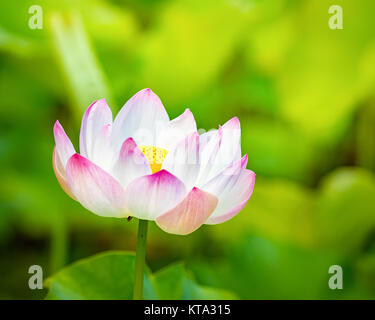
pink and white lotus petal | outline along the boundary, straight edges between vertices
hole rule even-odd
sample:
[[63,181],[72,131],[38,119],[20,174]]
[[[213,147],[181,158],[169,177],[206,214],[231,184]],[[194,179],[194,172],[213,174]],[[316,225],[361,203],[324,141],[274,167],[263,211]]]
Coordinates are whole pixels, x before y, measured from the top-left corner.
[[235,161],[241,158],[241,129],[240,122],[238,117],[234,117],[226,122],[223,126],[223,139],[221,147],[221,150],[225,153],[229,155],[227,158],[224,157],[228,163]]
[[128,138],[123,144],[119,153],[118,158],[112,170],[113,176],[121,183],[124,188],[132,181],[139,177],[152,174],[151,168],[149,163],[147,159],[138,147],[132,138]]
[[103,127],[109,124],[112,124],[112,113],[104,98],[96,101],[89,106],[84,115],[82,121],[80,135],[80,154],[88,159],[93,160],[93,153],[96,140],[103,133],[102,131]]
[[241,159],[240,136],[241,132],[240,127],[240,122],[236,116],[225,123],[222,127],[222,137],[219,149],[216,156],[215,160],[211,162],[211,166],[210,171],[207,177],[207,182],[214,177],[230,164],[234,161]]
[[197,187],[201,187],[203,185],[207,182],[211,172],[212,166],[217,161],[218,152],[219,152],[222,139],[223,131],[221,125],[218,130],[215,130],[202,136],[200,136],[200,168],[196,184]]
[[253,191],[256,176],[255,173],[250,170],[246,169],[234,187],[232,192],[236,194],[235,199],[231,199],[227,196],[222,198],[222,201],[220,207],[218,205],[218,211],[211,216],[206,223],[209,224],[217,224],[222,223],[229,220],[239,213],[244,207],[247,203],[251,196]]
[[63,128],[59,122],[60,121],[55,121],[54,130],[53,128],[56,147],[56,151],[61,161],[62,167],[65,171],[65,167],[67,163],[67,162],[72,155],[75,154],[75,150],[70,140],[66,134]]
[[153,220],[159,215],[169,210],[177,205],[186,195],[186,190],[184,184],[176,177],[164,169],[151,175],[141,177],[135,180],[128,185],[125,190],[125,199],[129,214],[140,219]]
[[219,129],[210,131],[200,136],[201,156],[201,164],[200,173],[197,182],[197,186],[201,186],[208,182],[230,164],[235,161],[241,158],[240,134],[241,136],[240,124],[238,118],[234,117],[228,121],[222,126],[219,126]]
[[218,130],[211,130],[201,134],[200,137],[200,146],[202,152],[206,147],[209,142],[213,138],[216,136]]
[[231,164],[221,172],[215,177],[205,184],[204,184],[202,188],[207,191],[219,197],[220,197],[227,192],[229,192],[237,182],[239,178],[246,166],[248,160],[248,156],[246,154],[243,158]]
[[163,105],[158,96],[149,89],[143,89],[133,96],[122,108],[116,117],[114,122],[112,136],[115,150],[119,150],[122,144],[127,138],[132,137],[138,145],[142,145],[155,146],[157,131],[156,129],[169,122],[169,117]]
[[66,175],[69,186],[70,189],[78,201],[87,209],[100,216],[111,217],[127,217],[124,200],[124,190],[120,183],[109,174],[86,158],[78,154],[74,154],[68,161],[66,169]]
[[111,137],[111,133],[112,125],[110,124],[105,124],[97,134],[95,140],[92,145],[90,160],[91,161],[103,169],[107,171],[111,169],[113,164],[115,160],[115,157],[112,145]]
[[230,219],[236,215],[245,205],[251,196],[253,189],[256,175],[251,171],[246,169],[247,155],[245,155],[241,160],[237,161],[225,169],[221,173],[206,184],[203,188],[206,191],[213,194],[218,197],[219,202],[217,207],[206,223],[209,224],[214,224],[221,223]]
[[56,150],[56,146],[55,145],[53,152],[53,156],[52,160],[53,164],[53,169],[57,179],[59,183],[62,188],[72,199],[76,200],[76,199],[70,189],[68,183],[66,179],[66,176],[65,169],[59,156]]
[[197,177],[199,173],[200,164],[199,155],[199,134],[196,132],[194,132],[178,143],[169,152],[165,158],[162,167],[180,179],[184,183],[187,190],[191,190],[196,182]]
[[192,113],[189,109],[186,109],[184,113],[169,122],[160,128],[158,130],[156,141],[156,145],[161,148],[168,150],[170,150],[175,144],[183,139],[187,136],[194,132],[197,132],[197,128],[196,123],[194,117]]
[[181,235],[185,235],[191,233],[199,228],[203,224],[204,224],[209,217],[213,212],[219,200],[213,195],[194,187],[184,199],[178,205],[167,212],[157,217],[156,220],[157,225],[163,230],[169,233]]

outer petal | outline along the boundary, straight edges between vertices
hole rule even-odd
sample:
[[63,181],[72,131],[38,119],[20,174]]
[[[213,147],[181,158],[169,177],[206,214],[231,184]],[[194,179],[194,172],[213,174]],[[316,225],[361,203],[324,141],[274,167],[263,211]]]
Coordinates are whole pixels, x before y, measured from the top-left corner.
[[208,218],[212,213],[217,205],[218,199],[214,196],[197,188],[193,188],[183,201],[181,202],[175,207],[167,212],[156,218],[157,225],[166,232],[174,234],[185,235],[197,230]]
[[128,185],[125,190],[125,198],[128,210],[128,214],[136,217],[140,219],[153,220],[159,215],[169,210],[174,207],[183,199],[186,194],[185,186],[180,180],[165,170],[162,170],[151,175],[141,177],[135,180]]
[[222,137],[217,155],[215,161],[211,162],[210,171],[209,175],[207,177],[207,181],[214,177],[230,164],[234,161],[241,159],[240,139],[241,133],[239,119],[235,117],[225,123],[222,127]]
[[80,153],[85,157],[93,161],[94,146],[95,148],[95,142],[100,135],[103,134],[103,127],[109,124],[112,124],[112,113],[104,98],[96,101],[92,103],[86,111],[83,117],[81,126],[80,137]]
[[249,170],[245,169],[247,161],[247,156],[244,156],[241,160],[236,162],[228,167],[221,173],[206,184],[203,189],[215,195],[220,199],[217,207],[214,212],[207,221],[207,224],[217,224],[229,220],[239,212],[245,205],[251,196],[254,186],[256,174]]
[[144,155],[137,146],[132,138],[128,138],[123,144],[120,151],[119,156],[112,170],[114,177],[121,183],[124,188],[132,181],[139,177],[151,174],[152,172],[148,161]]
[[195,183],[198,175],[200,166],[199,149],[199,134],[196,132],[194,132],[178,143],[168,153],[163,163],[162,168],[165,169],[180,179],[185,185],[187,190],[191,190]]
[[219,130],[210,131],[202,135],[200,138],[202,149],[201,154],[202,163],[197,185],[201,186],[206,183],[218,174],[229,165],[233,162],[241,158],[240,136],[241,134],[239,119],[236,117],[228,121],[221,127],[219,125]]
[[219,197],[226,193],[231,193],[234,186],[237,182],[240,176],[245,169],[247,164],[248,158],[246,154],[243,158],[231,164],[216,176],[203,186],[204,190],[205,190]]
[[161,127],[158,133],[156,141],[156,146],[168,150],[170,150],[172,146],[183,139],[188,135],[194,132],[197,132],[197,128],[195,120],[193,115],[189,109],[186,109],[185,112],[178,117],[172,120],[168,123]]
[[215,137],[218,131],[219,130],[210,130],[200,135],[200,141],[201,151],[203,151],[206,147],[211,139]]
[[58,155],[61,162],[62,168],[65,168],[67,162],[72,155],[75,154],[75,150],[70,140],[66,134],[64,130],[60,124],[59,121],[56,121],[53,129],[56,146],[56,150]]
[[74,154],[69,160],[66,169],[66,174],[68,183],[71,190],[77,199],[84,207],[98,215],[109,217],[125,217],[127,216],[124,204],[124,191],[119,182],[106,172],[92,162],[78,154]]
[[237,160],[241,158],[241,131],[240,122],[238,117],[234,117],[226,122],[223,126],[223,139],[221,147],[221,150],[229,156],[225,157],[224,155],[224,159],[227,159],[227,162],[233,161]]
[[62,164],[62,162],[56,150],[56,146],[55,145],[53,152],[53,156],[52,160],[53,164],[53,168],[57,179],[59,183],[62,188],[72,199],[76,200],[69,187],[68,183],[66,179],[65,169]]
[[109,172],[112,167],[114,160],[114,155],[111,138],[111,124],[105,124],[97,134],[94,142],[93,143],[90,156],[90,160],[103,169]]
[[157,128],[165,124],[169,121],[168,115],[158,96],[149,89],[143,89],[135,95],[125,104],[116,117],[114,122],[113,129],[112,139],[116,150],[119,150],[124,140],[132,136],[138,145],[144,145],[155,146]]
[[217,162],[217,156],[220,149],[222,138],[222,127],[219,127],[219,130],[209,131],[211,132],[206,133],[200,137],[200,171],[197,180],[196,186],[200,187],[206,183],[210,174],[212,167],[213,163]]

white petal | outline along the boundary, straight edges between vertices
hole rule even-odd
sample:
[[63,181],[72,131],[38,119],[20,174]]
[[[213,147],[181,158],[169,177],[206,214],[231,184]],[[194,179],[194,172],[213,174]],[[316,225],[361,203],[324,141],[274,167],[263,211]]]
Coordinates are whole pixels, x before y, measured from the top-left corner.
[[222,127],[219,127],[219,130],[215,130],[200,136],[200,169],[197,180],[196,185],[199,187],[203,185],[208,181],[208,177],[210,174],[213,164],[218,160],[216,160],[222,139]]
[[142,176],[151,174],[152,172],[148,161],[144,155],[137,146],[132,138],[128,138],[123,144],[119,153],[118,158],[112,170],[113,175],[121,184],[125,188],[129,183],[137,178]]
[[251,196],[253,191],[256,176],[254,172],[246,169],[242,174],[235,186],[233,188],[233,193],[237,195],[233,198],[227,197],[222,199],[220,204],[206,223],[209,224],[217,224],[222,223],[229,220],[239,213],[244,207],[247,203]]
[[158,96],[149,89],[143,89],[135,95],[125,104],[116,117],[113,126],[112,139],[114,144],[115,150],[119,150],[122,144],[127,138],[132,137],[138,145],[142,145],[155,146],[156,140],[156,134],[157,128],[165,124],[169,121],[168,115]]
[[245,205],[251,196],[255,181],[255,174],[251,171],[246,169],[247,159],[246,154],[242,159],[235,162],[228,167],[201,188],[219,198],[219,202],[214,212],[207,221],[208,224],[214,224],[223,222],[230,219],[240,211]]
[[[83,117],[81,126],[80,137],[80,154],[92,161],[94,161],[94,153],[95,143],[99,135],[103,135],[103,127],[112,124],[112,115],[111,111],[104,99],[93,102],[86,111]],[[95,151],[95,155],[97,154]]]
[[66,175],[65,168],[62,164],[62,162],[58,154],[55,145],[55,147],[53,151],[53,156],[52,160],[53,164],[53,169],[57,179],[59,183],[62,188],[72,199],[76,200],[74,196],[69,187],[68,183],[66,179]]
[[211,130],[209,131],[204,133],[200,135],[200,143],[201,151],[203,151],[211,139],[214,138],[217,133],[218,130]]
[[135,180],[128,185],[125,190],[125,198],[129,216],[134,216],[140,219],[153,220],[158,216],[176,206],[186,195],[186,190],[184,184],[177,178],[164,169],[151,175],[141,177]]
[[99,133],[96,135],[96,139],[93,143],[91,155],[91,161],[105,170],[109,172],[113,164],[114,160],[114,155],[111,138],[111,123],[103,126]]
[[218,152],[214,162],[213,161],[210,174],[208,177],[208,179],[212,178],[234,161],[239,160],[241,156],[240,141],[241,133],[239,119],[235,117],[225,123],[222,127],[222,138]]
[[97,215],[109,217],[125,217],[127,216],[125,208],[124,195],[124,190],[118,181],[115,180],[112,176],[90,161],[78,154],[74,154],[69,160],[66,169],[66,175],[70,190],[71,190],[75,197],[83,206]]
[[241,133],[239,119],[236,117],[228,121],[216,131],[207,133],[201,137],[202,153],[201,157],[202,161],[201,170],[198,181],[198,185],[201,186],[210,180],[214,177],[230,164],[235,161],[240,159],[241,155],[240,139]]
[[201,225],[205,223],[214,210],[219,200],[213,195],[203,191],[197,188],[193,188],[185,198],[178,205],[167,212],[156,218],[156,222],[161,229],[169,233],[183,235],[189,234],[198,229]]
[[199,134],[196,132],[194,132],[178,143],[168,153],[163,163],[162,168],[165,169],[180,179],[184,183],[187,190],[191,190],[193,188],[199,173],[200,164],[199,153]]
[[186,109],[185,112],[178,117],[172,120],[166,124],[162,127],[158,129],[156,142],[156,146],[163,149],[170,150],[172,146],[183,139],[190,134],[197,131],[196,123],[193,115],[189,109]]
[[58,157],[61,162],[61,166],[64,170],[67,163],[67,162],[72,155],[75,154],[75,150],[70,140],[66,134],[63,128],[60,124],[59,121],[55,121],[54,130],[53,128],[56,147],[56,152],[57,150]]

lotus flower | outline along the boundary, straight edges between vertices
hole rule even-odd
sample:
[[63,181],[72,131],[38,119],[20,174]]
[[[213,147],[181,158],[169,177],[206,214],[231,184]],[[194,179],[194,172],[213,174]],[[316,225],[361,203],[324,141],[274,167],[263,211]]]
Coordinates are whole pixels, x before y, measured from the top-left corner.
[[171,120],[158,96],[149,89],[144,89],[132,97],[124,106],[113,121],[111,111],[104,99],[93,102],[83,116],[80,134],[80,153],[76,153],[75,149],[59,122],[54,124],[55,147],[53,153],[53,167],[57,178],[62,188],[69,196],[78,201],[87,209],[100,216],[121,218],[133,216],[145,220],[155,220],[159,227],[169,233],[185,235],[194,231],[204,224],[216,224],[224,222],[235,216],[247,203],[252,193],[255,181],[255,174],[246,168],[248,155],[241,157],[240,138],[240,124],[238,118],[233,118],[217,129],[199,135],[193,115],[189,109],[175,119]]

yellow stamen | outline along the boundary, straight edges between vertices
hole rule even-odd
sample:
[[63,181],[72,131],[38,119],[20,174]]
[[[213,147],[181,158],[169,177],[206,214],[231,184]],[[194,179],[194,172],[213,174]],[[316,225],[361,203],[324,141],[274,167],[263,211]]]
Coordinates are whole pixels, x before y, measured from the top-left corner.
[[168,152],[167,150],[160,148],[159,148],[152,146],[138,146],[138,147],[145,156],[147,159],[150,165],[152,172],[153,173],[157,172],[161,170],[162,164]]

